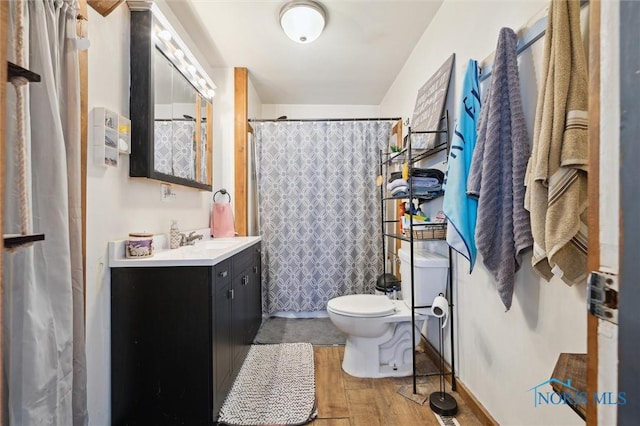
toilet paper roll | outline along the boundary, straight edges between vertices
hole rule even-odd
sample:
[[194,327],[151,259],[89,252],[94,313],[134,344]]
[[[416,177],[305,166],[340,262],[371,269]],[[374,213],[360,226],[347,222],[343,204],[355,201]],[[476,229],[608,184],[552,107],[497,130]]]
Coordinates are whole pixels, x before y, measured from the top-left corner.
[[432,303],[431,312],[432,315],[438,318],[445,318],[442,324],[442,328],[445,327],[448,319],[449,309],[448,302],[446,298],[442,296],[437,296]]

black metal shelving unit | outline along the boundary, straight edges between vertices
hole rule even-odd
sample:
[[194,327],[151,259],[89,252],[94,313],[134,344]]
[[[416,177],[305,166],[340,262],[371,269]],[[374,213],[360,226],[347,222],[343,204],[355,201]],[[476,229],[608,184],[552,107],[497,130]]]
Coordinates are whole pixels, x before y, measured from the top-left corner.
[[[410,177],[413,168],[419,162],[433,156],[438,153],[445,151],[448,159],[449,143],[449,121],[448,114],[446,111],[440,120],[440,130],[422,131],[413,131],[409,126],[407,138],[404,148],[399,152],[380,152],[380,174],[382,181],[380,186],[382,239],[383,273],[386,277],[387,269],[387,254],[386,245],[388,238],[404,241],[409,243],[411,270],[410,286],[412,305],[412,344],[415,346],[416,331],[416,309],[431,308],[431,305],[421,306],[415,306],[414,278],[414,242],[419,241],[446,241],[446,223],[438,223],[414,229],[413,214],[409,214],[409,225],[408,234],[388,232],[388,225],[397,224],[402,219],[387,219],[387,208],[386,201],[393,200],[398,201],[402,200],[417,201],[419,205],[442,196],[443,192],[441,191],[433,196],[424,196],[414,195],[412,185],[408,184],[409,194],[397,197],[387,196],[386,184],[388,179],[389,171],[393,164],[407,163]],[[420,376],[442,375],[451,374],[452,391],[456,389],[454,338],[454,330],[452,274],[452,257],[451,248],[448,248],[448,255],[449,267],[447,275],[447,298],[449,305],[450,338],[451,356],[451,372],[440,371],[436,373],[421,374]],[[432,149],[412,149],[412,135],[424,135],[426,134],[435,134],[438,142]],[[413,394],[417,393],[415,348],[412,353],[413,371]],[[407,291],[406,287],[402,287],[402,291]],[[440,354],[443,358],[445,354]]]

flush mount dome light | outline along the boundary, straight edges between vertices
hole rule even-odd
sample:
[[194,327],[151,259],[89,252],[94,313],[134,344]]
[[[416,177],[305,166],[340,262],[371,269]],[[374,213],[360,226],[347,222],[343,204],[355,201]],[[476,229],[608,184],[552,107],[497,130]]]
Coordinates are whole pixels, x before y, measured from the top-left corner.
[[319,3],[309,0],[292,0],[283,5],[280,11],[280,24],[286,35],[291,39],[299,43],[310,43],[319,37],[325,26],[325,11]]

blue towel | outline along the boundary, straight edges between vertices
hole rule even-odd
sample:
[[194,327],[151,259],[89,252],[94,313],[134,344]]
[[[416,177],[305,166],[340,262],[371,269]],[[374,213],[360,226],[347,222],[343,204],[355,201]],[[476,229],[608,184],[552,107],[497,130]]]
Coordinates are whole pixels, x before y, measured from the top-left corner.
[[462,97],[457,116],[458,121],[453,135],[451,149],[449,155],[447,174],[445,178],[443,210],[448,220],[447,243],[456,251],[466,258],[470,264],[470,272],[472,271],[475,263],[477,250],[475,240],[475,233],[478,201],[475,197],[467,196],[467,179],[476,142],[476,129],[481,107],[478,77],[478,68],[476,60],[469,60],[462,88]]

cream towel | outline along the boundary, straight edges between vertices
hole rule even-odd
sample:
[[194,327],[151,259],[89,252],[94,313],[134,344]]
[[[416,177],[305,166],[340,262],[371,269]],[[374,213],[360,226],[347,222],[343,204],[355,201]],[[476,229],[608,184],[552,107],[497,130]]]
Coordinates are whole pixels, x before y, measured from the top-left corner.
[[527,167],[525,207],[530,211],[534,246],[532,262],[535,270],[548,281],[554,273],[570,285],[586,279],[586,263],[587,245],[586,228],[588,144],[587,125],[587,109],[588,103],[586,59],[580,32],[580,6],[578,0],[552,0],[549,12],[545,44],[543,81],[539,93],[535,123],[532,154]]

